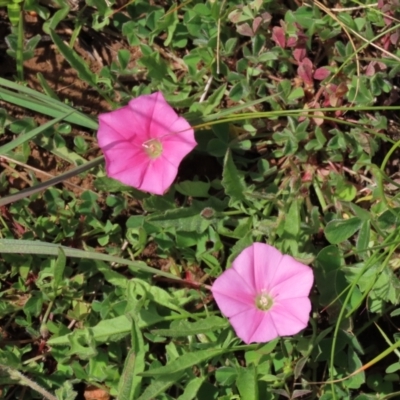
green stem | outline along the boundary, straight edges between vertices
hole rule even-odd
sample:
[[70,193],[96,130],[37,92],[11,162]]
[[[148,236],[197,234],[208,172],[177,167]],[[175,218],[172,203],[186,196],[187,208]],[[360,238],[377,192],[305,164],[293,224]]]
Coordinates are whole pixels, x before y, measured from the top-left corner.
[[19,81],[22,82],[24,78],[23,67],[23,53],[24,31],[24,16],[22,7],[21,5],[20,12],[17,34],[17,39],[16,60],[16,64],[17,76]]
[[46,390],[40,386],[35,382],[24,375],[17,370],[15,369],[2,364],[0,364],[0,369],[4,370],[9,376],[12,380],[16,380],[17,381],[22,385],[29,387],[33,390],[39,393],[45,398],[49,400],[57,400],[57,398]]
[[[372,280],[372,284],[365,290],[361,299],[357,302],[357,306],[353,306],[351,310],[348,313],[346,309],[349,303],[355,287],[358,283],[366,270],[383,257],[385,257],[380,270],[375,276],[383,270],[396,248],[396,246],[382,254],[378,253],[374,253],[365,263],[350,285],[349,291],[342,304],[342,307],[337,320],[336,323],[333,336],[333,340],[331,348],[331,355],[329,365],[329,372],[331,384],[331,387],[334,398],[336,398],[334,384],[334,366],[336,343],[337,341],[341,323],[344,318],[348,318],[352,313],[361,303],[366,298],[376,282],[375,280]],[[389,353],[383,352],[382,354],[371,361],[368,365],[373,362],[377,362]],[[390,242],[397,232],[394,232],[385,239],[384,243]],[[400,346],[400,341],[396,343]],[[394,351],[392,347],[390,351]]]
[[40,327],[40,333],[43,338],[46,338],[48,335],[47,321],[54,303],[54,301],[50,301],[50,303],[49,303],[42,321]]

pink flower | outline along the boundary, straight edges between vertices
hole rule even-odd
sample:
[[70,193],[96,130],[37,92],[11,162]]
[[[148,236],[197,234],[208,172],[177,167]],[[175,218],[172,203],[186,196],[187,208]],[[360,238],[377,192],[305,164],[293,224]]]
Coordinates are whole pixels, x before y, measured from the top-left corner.
[[229,318],[237,336],[247,344],[254,342],[267,342],[279,336],[294,335],[307,326],[311,309],[311,303],[308,297],[313,283],[313,273],[311,268],[300,263],[290,256],[284,255],[272,246],[261,243],[255,243],[242,251],[234,261],[231,268],[223,272],[221,276],[217,278],[212,287],[212,293],[222,313]]
[[128,105],[114,111],[99,115],[98,142],[104,153],[106,164],[107,175],[125,184],[141,190],[156,194],[162,194],[169,188],[176,177],[179,165],[182,160],[197,144],[194,138],[194,131],[186,120],[178,115],[165,100],[161,92],[157,92],[150,95],[143,95],[130,101]]

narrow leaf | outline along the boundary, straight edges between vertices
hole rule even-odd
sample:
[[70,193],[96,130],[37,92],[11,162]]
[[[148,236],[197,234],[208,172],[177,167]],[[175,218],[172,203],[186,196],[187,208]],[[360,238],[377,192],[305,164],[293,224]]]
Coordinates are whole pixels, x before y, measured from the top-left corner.
[[53,288],[56,292],[61,283],[62,282],[66,264],[66,256],[62,248],[60,246],[58,249],[58,256],[56,260],[54,269],[54,273]]
[[[31,110],[56,118],[67,112],[72,112],[73,114],[65,118],[66,121],[72,123],[91,129],[98,129],[98,124],[89,116],[84,114],[61,102],[34,90],[4,79],[0,77],[0,99],[5,101],[22,107]],[[17,91],[15,92],[3,88],[5,87]]]
[[147,266],[144,262],[127,260],[122,258],[95,252],[81,250],[44,242],[38,241],[7,239],[0,239],[0,253],[16,253],[27,254],[50,255],[58,255],[59,248],[61,247],[67,257],[79,258],[97,260],[107,261],[112,263],[116,263],[124,265],[128,265],[133,269],[140,271],[167,277],[176,280],[181,280],[180,278],[172,274]]
[[222,354],[227,350],[223,349],[209,349],[196,352],[187,353],[172,361],[166,365],[162,367],[151,369],[141,374],[143,376],[154,376],[174,374],[185,370],[205,361]]
[[118,395],[117,400],[130,400],[136,398],[135,393],[134,386],[133,382],[135,377],[134,373],[135,367],[135,363],[136,357],[135,352],[132,348],[128,353],[118,387]]
[[147,221],[154,225],[165,228],[169,228],[174,227],[177,231],[194,232],[203,233],[213,221],[205,218],[201,215],[201,211],[197,208],[192,206],[193,207],[169,210],[161,214],[154,214],[146,219]]
[[194,335],[202,333],[206,333],[212,331],[224,328],[228,325],[227,320],[216,316],[212,316],[204,320],[198,321],[192,323],[185,321],[180,321],[174,328],[168,329],[160,329],[152,330],[152,334],[157,335],[171,337],[178,337]]
[[[98,343],[103,343],[107,341],[111,338],[121,337],[125,337],[130,332],[132,324],[132,320],[125,315],[121,316],[99,322],[97,325],[90,329],[91,333],[91,337]],[[52,346],[65,346],[71,344],[70,339],[74,334],[84,332],[84,328],[73,332],[69,334],[54,338],[49,339],[48,344]]]
[[83,80],[93,87],[97,89],[96,75],[92,72],[90,70],[87,65],[80,57],[77,53],[64,43],[60,37],[51,29],[49,32],[52,39],[55,44],[60,52],[65,58],[71,66],[73,68],[78,72],[78,76]]
[[237,169],[233,161],[232,154],[230,150],[228,150],[225,157],[224,161],[223,176],[222,184],[225,189],[226,194],[230,196],[233,201],[242,201],[245,199],[244,192],[246,188],[244,183],[243,178]]
[[177,400],[192,400],[197,398],[197,394],[200,388],[204,382],[206,378],[204,377],[197,377],[193,379],[186,385],[186,386],[183,394],[179,396]]
[[[362,250],[363,250],[367,249],[369,244],[370,238],[370,221],[363,221],[360,229],[356,244],[357,251],[362,254]],[[366,252],[362,255],[366,256]]]
[[173,374],[166,377],[159,377],[149,385],[143,393],[137,400],[152,400],[156,398],[160,394],[164,392],[174,384],[179,381],[179,380],[183,374],[181,371],[177,373]]
[[131,337],[132,349],[136,355],[134,370],[128,371],[132,376],[130,394],[131,392],[131,397],[127,400],[133,399],[138,397],[141,390],[142,377],[138,374],[145,370],[145,360],[147,347],[145,345],[139,322],[137,320],[137,315],[135,312],[135,318],[134,316],[131,333]]

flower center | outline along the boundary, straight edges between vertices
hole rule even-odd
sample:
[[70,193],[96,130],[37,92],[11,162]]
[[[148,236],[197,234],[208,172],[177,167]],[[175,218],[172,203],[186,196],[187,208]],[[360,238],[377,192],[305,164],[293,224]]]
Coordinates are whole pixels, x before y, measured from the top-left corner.
[[161,141],[157,139],[152,139],[143,143],[143,146],[147,155],[152,159],[155,159],[159,157],[162,153],[163,149]]
[[268,311],[273,306],[274,302],[272,297],[267,293],[265,289],[262,289],[262,292],[258,295],[256,296],[255,300],[255,304],[258,309],[262,311]]

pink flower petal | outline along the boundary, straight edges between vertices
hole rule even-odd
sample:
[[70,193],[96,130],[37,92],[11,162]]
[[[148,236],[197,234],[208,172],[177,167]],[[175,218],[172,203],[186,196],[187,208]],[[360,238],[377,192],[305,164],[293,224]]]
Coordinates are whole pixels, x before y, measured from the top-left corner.
[[311,303],[308,297],[301,297],[303,298],[289,299],[277,302],[273,306],[270,312],[273,321],[279,336],[288,336],[296,334],[307,326],[311,309]]
[[[132,136],[140,135],[141,129],[137,132],[135,128],[136,124],[132,123],[132,120],[135,120],[135,115],[128,105],[108,113],[99,114],[99,126],[98,135],[99,145],[102,147],[113,141],[124,139],[128,141],[132,140]],[[146,136],[142,133],[142,140],[146,140]],[[126,122],[130,120],[130,124]]]
[[253,287],[256,293],[260,292],[263,289],[269,289],[270,285],[277,270],[277,268],[281,261],[283,256],[281,252],[272,246],[261,243],[254,243],[253,245],[246,248],[240,254],[234,261],[232,265],[235,270],[241,275],[243,280],[250,286]]
[[183,141],[168,139],[162,142],[163,148],[164,149],[163,153],[168,155],[167,160],[177,169],[182,160],[189,152],[193,150],[194,146],[191,144]]
[[244,341],[247,344],[254,342],[268,342],[278,337],[278,333],[270,313],[260,311],[254,308],[236,315],[230,319],[230,321],[238,337]]
[[176,177],[178,169],[177,166],[173,165],[164,155],[158,158],[149,162],[146,170],[143,176],[142,183],[138,187],[140,190],[150,192],[155,194],[162,195],[171,185]]
[[171,126],[167,136],[166,135],[165,139],[172,139],[177,140],[184,141],[191,144],[191,145],[196,146],[197,144],[194,138],[193,134],[193,130],[187,121],[183,117],[179,117]]
[[[118,166],[122,166],[122,168],[117,171],[113,170],[114,166],[107,161],[106,166],[107,175],[111,176],[126,185],[134,187],[140,190],[143,183],[143,179],[149,164],[149,160],[144,155],[137,157],[137,160],[129,159],[131,160],[122,160],[120,164],[117,164],[115,168]],[[132,170],[126,169],[126,161],[129,161],[136,166],[134,168],[134,174]],[[156,187],[152,190],[158,190]]]
[[[138,122],[142,124],[142,129],[148,133],[148,138],[154,138],[163,136],[171,132],[171,126],[180,118],[177,114],[166,101],[162,93],[161,92],[157,92],[150,95],[144,95],[130,101],[129,106],[133,111]],[[190,128],[189,124],[185,121],[188,127]]]
[[111,176],[126,170],[126,163],[135,163],[136,165],[139,163],[148,162],[148,158],[144,154],[143,149],[136,147],[130,143],[125,141],[119,141],[112,143],[105,147],[106,149],[105,154],[107,174]]
[[[284,255],[274,247],[261,243],[255,243],[242,251],[234,261],[231,269],[225,271],[213,284],[212,291],[215,299],[222,313],[228,317],[236,333],[245,343],[269,341],[278,336],[283,336],[295,334],[306,327],[308,322],[311,308],[311,303],[308,297],[313,283],[313,274],[311,268],[297,261],[292,256]],[[269,308],[269,297],[273,301]]]
[[[144,95],[130,101],[128,105],[118,110],[99,115],[98,141],[106,160],[106,169],[108,176],[116,179],[127,185],[156,194],[163,194],[173,182],[176,177],[179,165],[182,160],[197,144],[194,138],[194,131],[185,119],[178,116],[165,100],[161,92],[157,92],[150,95]],[[150,146],[151,140],[157,138],[158,143],[153,142]]]
[[272,295],[281,299],[286,299],[302,297],[306,297],[309,295],[313,282],[313,273],[311,268],[299,262],[292,257],[287,255],[284,255],[280,263],[276,273],[270,283],[270,290]]
[[171,133],[167,135],[162,138],[163,153],[169,155],[168,159],[174,166],[178,167],[183,158],[196,147],[197,144],[194,138],[193,130],[184,118],[179,118],[171,127]]
[[252,286],[247,285],[243,280],[241,276],[234,268],[230,268],[223,273],[214,283],[212,287],[212,291],[214,298],[218,304],[221,311],[225,316],[230,317],[247,310],[256,308],[254,303],[256,294]]
[[278,271],[278,267],[281,263],[283,256],[281,252],[272,246],[267,244],[259,243],[254,243],[254,261],[255,279],[255,286],[258,292],[264,289],[270,290],[274,277]]

